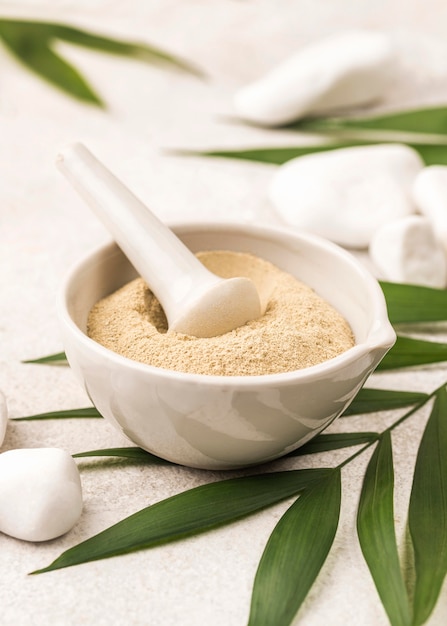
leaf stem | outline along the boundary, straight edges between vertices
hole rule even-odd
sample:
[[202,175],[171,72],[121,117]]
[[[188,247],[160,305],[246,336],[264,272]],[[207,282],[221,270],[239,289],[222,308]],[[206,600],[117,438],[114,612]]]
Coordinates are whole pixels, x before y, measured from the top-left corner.
[[359,456],[383,437],[387,433],[391,433],[393,430],[404,422],[434,397],[441,389],[447,385],[447,381],[444,381],[441,385],[417,403],[402,416],[381,432],[377,434],[377,437],[368,442],[360,449],[348,457],[333,469],[341,469]]

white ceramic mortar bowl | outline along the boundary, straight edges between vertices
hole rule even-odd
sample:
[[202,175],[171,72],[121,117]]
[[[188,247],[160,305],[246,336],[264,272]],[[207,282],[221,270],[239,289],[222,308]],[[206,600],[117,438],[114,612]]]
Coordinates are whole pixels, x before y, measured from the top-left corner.
[[395,334],[387,316],[386,305],[380,286],[355,258],[334,244],[311,235],[301,234],[278,228],[221,224],[190,224],[172,228],[192,251],[220,249],[252,253],[270,261],[309,285],[336,308],[349,322],[356,338],[356,345],[344,353],[321,364],[292,372],[259,376],[212,376],[181,373],[145,365],[119,355],[101,346],[86,335],[87,314],[95,303],[136,276],[136,272],[115,244],[104,246],[90,254],[73,268],[64,285],[59,303],[59,309],[68,361],[100,413],[117,427],[131,442],[160,457],[187,466],[209,469],[232,469],[268,461],[290,452],[310,440],[341,414],[395,341]]

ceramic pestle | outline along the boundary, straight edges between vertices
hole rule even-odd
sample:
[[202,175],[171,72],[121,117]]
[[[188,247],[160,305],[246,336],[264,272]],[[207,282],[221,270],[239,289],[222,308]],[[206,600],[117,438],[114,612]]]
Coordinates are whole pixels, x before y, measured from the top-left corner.
[[166,225],[162,222],[82,144],[76,143],[61,151],[57,158],[57,166],[104,224],[120,247],[161,303],[167,317],[169,330],[198,337],[210,337],[224,334],[260,316],[262,312],[258,293],[251,280],[241,277],[222,279],[206,269],[195,256]]

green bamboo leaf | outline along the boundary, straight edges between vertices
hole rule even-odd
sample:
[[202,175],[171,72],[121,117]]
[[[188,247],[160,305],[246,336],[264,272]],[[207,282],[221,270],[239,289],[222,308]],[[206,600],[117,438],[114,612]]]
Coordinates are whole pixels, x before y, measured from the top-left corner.
[[358,445],[375,441],[379,437],[379,433],[373,432],[360,432],[356,433],[344,433],[320,434],[303,446],[291,452],[288,456],[296,456],[312,454],[324,452]]
[[89,407],[85,408],[82,408],[58,411],[49,412],[16,418],[10,418],[14,421],[30,421],[37,420],[58,419],[81,418],[102,418],[102,416],[95,407]]
[[354,141],[348,142],[333,142],[321,144],[296,146],[290,147],[271,147],[237,150],[228,150],[220,149],[205,151],[176,150],[167,152],[170,154],[188,156],[198,156],[228,158],[262,162],[272,164],[282,164],[294,158],[309,154],[323,152],[340,148],[364,145],[362,142]]
[[412,623],[409,601],[401,570],[395,533],[393,496],[394,492],[394,474],[390,431],[385,431],[381,437],[368,465],[363,484],[359,505],[357,519],[357,531],[363,555],[368,566],[377,590],[392,626],[408,626]]
[[313,584],[330,550],[337,530],[341,501],[341,484],[340,471],[337,467],[332,473],[304,492],[282,517],[270,537],[259,564],[254,583],[248,626],[289,626]]
[[393,324],[404,323],[422,323],[447,320],[447,290],[415,285],[385,282],[381,281],[381,286],[386,299],[389,318]]
[[[318,153],[343,148],[364,145],[373,145],[379,143],[383,143],[383,141],[362,141],[360,137],[356,139],[353,136],[351,141],[332,141],[323,144],[301,145],[297,146],[277,147],[249,148],[229,150],[225,149],[219,149],[200,151],[170,151],[170,153],[188,156],[196,156],[226,158],[246,160],[264,163],[280,165],[294,158],[309,154]],[[439,164],[447,165],[447,145],[419,144],[412,144],[407,144],[418,152],[426,165]]]
[[172,464],[171,462],[156,456],[138,447],[124,447],[122,448],[99,449],[77,453],[72,455],[75,458],[100,457],[117,457],[146,462],[152,464]]
[[398,336],[397,341],[378,366],[377,370],[386,370],[435,363],[442,362],[447,360],[447,344],[443,343],[421,340],[403,336]]
[[144,43],[124,41],[89,32],[63,24],[37,21],[6,19],[0,19],[0,37],[5,45],[16,58],[29,69],[69,95],[82,101],[104,107],[102,100],[79,72],[55,52],[54,47],[59,40],[98,51],[123,56],[144,62],[161,64],[199,76],[204,76],[199,69],[181,58]]
[[98,534],[64,552],[51,565],[32,573],[41,573],[147,548],[202,532],[236,520],[297,494],[309,486],[331,474],[331,469],[311,469],[280,472],[230,479],[197,487],[171,497],[139,511]]
[[400,111],[384,114],[365,117],[337,117],[321,119],[311,119],[303,120],[289,127],[293,129],[310,131],[324,132],[332,130],[349,130],[354,129],[363,130],[386,131],[441,135],[447,135],[447,107],[430,107],[424,108]]
[[419,626],[427,620],[435,606],[447,571],[447,403],[447,389],[444,387],[437,392],[433,408],[420,444],[416,461],[409,507],[409,528],[414,551],[416,577],[414,595],[414,625]]
[[343,417],[354,415],[388,410],[392,410],[424,402],[428,399],[428,394],[417,392],[362,388],[354,399],[350,406],[346,409],[342,416]]
[[37,364],[63,366],[67,366],[68,364],[65,353],[63,352],[48,355],[35,359],[22,361],[22,363],[29,364]]
[[34,35],[30,36],[31,31],[22,31],[20,25],[16,27],[11,24],[4,24],[5,20],[0,20],[0,36],[8,49],[26,67],[53,85],[73,97],[85,102],[100,106],[104,106],[102,101],[92,88],[76,69],[54,52],[51,48],[48,39]]

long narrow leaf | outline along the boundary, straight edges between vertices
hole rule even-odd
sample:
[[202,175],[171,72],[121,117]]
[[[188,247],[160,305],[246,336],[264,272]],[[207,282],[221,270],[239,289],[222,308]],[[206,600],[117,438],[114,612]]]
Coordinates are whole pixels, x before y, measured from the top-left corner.
[[24,421],[43,420],[52,419],[91,418],[102,418],[102,416],[95,407],[89,407],[85,408],[82,408],[67,410],[48,412],[16,418],[10,418],[14,421]]
[[304,120],[289,127],[293,129],[325,132],[330,130],[351,129],[413,133],[441,135],[447,135],[447,106],[415,109],[365,117],[341,117],[309,120]]
[[16,27],[10,24],[5,24],[0,21],[0,36],[7,47],[16,58],[29,69],[56,87],[62,90],[69,95],[79,100],[103,107],[103,102],[93,89],[75,68],[53,51],[49,45],[47,40],[28,36],[20,31],[20,26]]
[[356,433],[344,433],[322,434],[319,435],[301,447],[290,453],[289,456],[295,456],[319,453],[359,445],[372,442],[378,438],[379,434],[375,432],[360,432]]
[[152,464],[172,464],[171,462],[156,456],[138,447],[123,447],[121,448],[97,449],[78,453],[71,455],[75,458],[106,457],[117,457],[141,461]]
[[337,530],[341,501],[341,486],[340,469],[335,469],[332,473],[304,492],[282,517],[270,537],[263,554],[255,578],[248,626],[289,626],[313,584],[330,551]]
[[280,472],[226,480],[201,486],[176,495],[146,508],[128,517],[109,528],[64,552],[51,565],[32,573],[40,573],[143,549],[206,531],[212,528],[234,521],[298,493],[309,486],[331,474],[330,469],[315,469]]
[[428,397],[426,393],[407,391],[401,391],[378,389],[362,388],[354,399],[350,406],[346,409],[342,416],[343,417],[360,414],[396,409],[424,402]]
[[414,474],[409,509],[409,528],[414,550],[416,578],[414,596],[414,625],[419,626],[427,620],[436,604],[447,570],[447,393],[445,387],[437,392],[433,408],[419,447]]
[[35,364],[63,366],[69,365],[64,352],[57,353],[48,355],[34,359],[21,361],[26,364]]
[[447,360],[447,344],[444,343],[421,340],[403,336],[398,336],[395,344],[380,363],[377,369],[386,370],[442,362]]
[[175,154],[187,156],[194,156],[217,157],[255,161],[273,164],[281,164],[296,157],[314,153],[318,153],[345,147],[349,147],[363,144],[357,141],[343,142],[337,142],[335,141],[331,143],[284,147],[276,147],[252,148],[231,150],[219,149],[207,151],[198,151],[182,150],[170,151],[171,154]]
[[[362,141],[360,137],[356,139],[353,137],[351,141],[339,140],[334,139],[328,143],[303,146],[304,145],[295,146],[279,147],[249,148],[229,150],[225,149],[217,149],[201,151],[175,151],[174,154],[182,154],[186,156],[199,156],[238,159],[280,165],[294,158],[310,154],[322,152],[342,148],[363,145],[373,145],[379,143],[383,143],[383,141]],[[418,152],[426,165],[439,164],[447,165],[447,145],[421,144],[408,144]]]
[[55,52],[55,45],[60,40],[95,50],[128,57],[146,62],[162,64],[199,76],[204,76],[198,68],[178,57],[156,48],[139,42],[129,42],[107,37],[62,24],[24,20],[0,19],[0,38],[12,54],[26,67],[51,84],[78,100],[103,107],[104,103],[84,77],[69,63]]
[[394,506],[393,502],[394,486],[394,474],[391,441],[390,433],[386,431],[382,436],[370,460],[364,479],[359,505],[357,519],[357,531],[363,555],[371,573],[377,590],[392,626],[410,626],[411,622],[410,605],[401,570],[398,553],[394,523]]
[[447,320],[447,290],[414,285],[395,283],[391,283],[382,281],[381,286],[386,299],[389,318],[393,324],[402,323],[422,323]]

